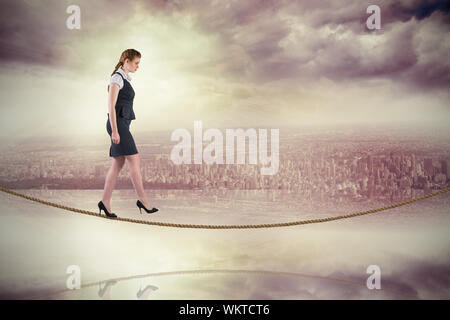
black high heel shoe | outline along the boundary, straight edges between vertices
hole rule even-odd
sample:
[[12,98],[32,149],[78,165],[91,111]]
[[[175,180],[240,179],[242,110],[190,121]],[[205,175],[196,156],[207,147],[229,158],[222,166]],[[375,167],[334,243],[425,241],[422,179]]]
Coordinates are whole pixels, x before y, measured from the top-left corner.
[[106,215],[107,216],[111,218],[115,218],[117,217],[114,213],[110,213],[105,206],[101,200],[98,204],[99,209],[99,213],[101,213],[101,210],[105,210],[104,211]]
[[153,207],[151,210],[149,210],[144,206],[140,200],[139,201],[138,199],[136,204],[140,210],[141,215],[142,214],[141,209],[143,209],[148,213],[153,213],[159,211],[159,209]]

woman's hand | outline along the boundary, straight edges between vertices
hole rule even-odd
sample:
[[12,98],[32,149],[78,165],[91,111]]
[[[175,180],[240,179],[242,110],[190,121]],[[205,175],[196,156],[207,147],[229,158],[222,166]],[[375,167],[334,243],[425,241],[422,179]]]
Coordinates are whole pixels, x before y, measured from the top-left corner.
[[107,88],[109,89],[108,100],[109,120],[111,127],[112,131],[111,138],[113,143],[118,144],[120,143],[120,137],[118,131],[116,119],[116,115],[115,106],[120,88],[118,83],[113,83]]
[[118,132],[112,132],[111,139],[112,137],[112,142],[116,144],[119,144],[120,142],[120,136]]

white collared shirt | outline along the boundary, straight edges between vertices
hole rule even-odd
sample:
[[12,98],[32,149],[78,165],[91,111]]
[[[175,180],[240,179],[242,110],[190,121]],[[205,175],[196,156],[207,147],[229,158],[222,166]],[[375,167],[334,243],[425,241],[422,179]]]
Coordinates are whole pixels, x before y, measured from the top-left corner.
[[[119,84],[120,88],[121,89],[122,89],[124,84],[121,76],[115,73],[115,74],[112,75],[110,79],[109,84],[114,83],[112,82]],[[131,81],[132,78],[125,73],[122,68],[120,68],[116,71],[119,73],[125,78],[129,81]]]

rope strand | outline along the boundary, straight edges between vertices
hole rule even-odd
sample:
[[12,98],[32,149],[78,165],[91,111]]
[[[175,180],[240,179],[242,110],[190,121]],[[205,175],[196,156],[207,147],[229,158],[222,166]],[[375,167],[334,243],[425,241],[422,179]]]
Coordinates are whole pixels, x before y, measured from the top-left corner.
[[95,216],[112,220],[149,225],[161,226],[165,227],[186,228],[211,229],[241,229],[262,228],[283,227],[308,224],[319,223],[355,217],[383,211],[402,206],[436,196],[450,191],[450,187],[438,191],[427,195],[402,202],[383,207],[355,213],[350,214],[324,218],[280,223],[245,225],[218,225],[184,224],[171,223],[125,218],[118,217],[116,218],[110,218],[105,215],[99,214],[91,211],[74,208],[43,200],[23,194],[10,190],[6,188],[0,187],[1,191],[33,201],[65,210]]

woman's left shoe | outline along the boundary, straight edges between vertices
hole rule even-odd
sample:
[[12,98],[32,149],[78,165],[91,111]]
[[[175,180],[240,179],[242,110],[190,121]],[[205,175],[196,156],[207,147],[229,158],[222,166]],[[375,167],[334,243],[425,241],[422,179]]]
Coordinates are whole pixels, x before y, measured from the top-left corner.
[[153,213],[159,211],[159,209],[153,207],[151,210],[149,210],[144,206],[140,200],[139,201],[138,199],[136,204],[140,210],[141,215],[142,214],[141,209],[143,209],[148,213]]
[[99,209],[99,213],[101,213],[101,210],[105,210],[104,211],[107,217],[114,218],[115,218],[118,216],[113,213],[110,213],[107,209],[103,202],[101,200],[98,204]]

